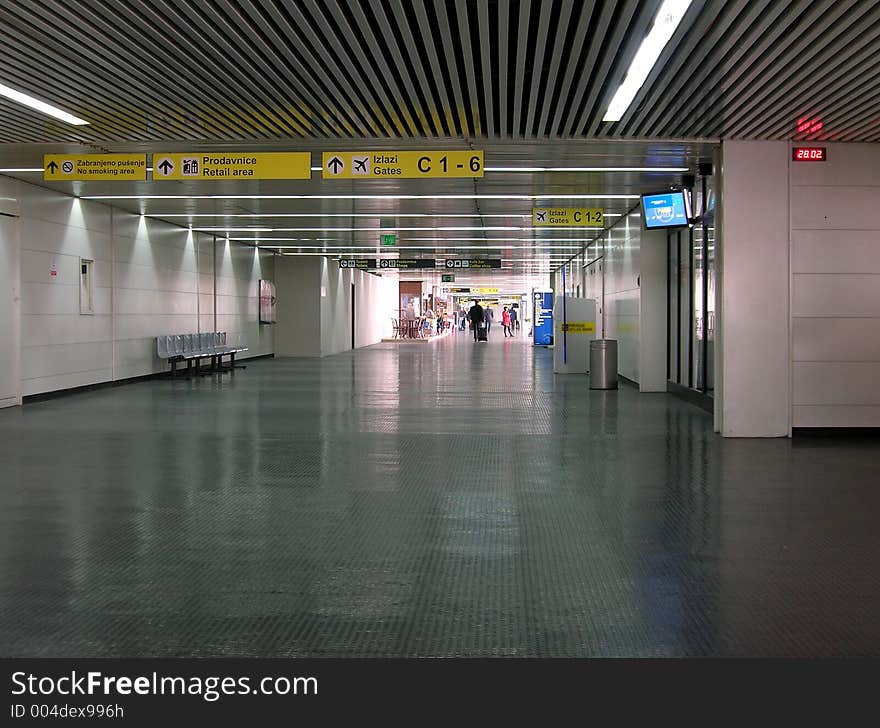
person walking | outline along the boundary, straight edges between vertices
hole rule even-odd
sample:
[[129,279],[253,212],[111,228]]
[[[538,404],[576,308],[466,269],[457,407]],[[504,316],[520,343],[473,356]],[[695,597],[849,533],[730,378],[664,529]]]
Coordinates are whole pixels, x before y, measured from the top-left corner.
[[513,335],[511,328],[511,321],[510,312],[507,306],[504,306],[502,314],[502,322],[504,333],[505,338],[509,336],[512,337]]
[[494,313],[492,309],[487,305],[485,312],[485,317],[487,336],[491,330],[491,325],[494,319]]
[[518,333],[520,326],[519,322],[518,315],[517,307],[512,305],[510,308],[511,329],[513,333]]
[[474,300],[474,305],[468,310],[468,319],[470,322],[471,327],[473,331],[474,341],[478,342],[478,327],[485,322],[485,314],[484,309],[480,306],[478,301]]

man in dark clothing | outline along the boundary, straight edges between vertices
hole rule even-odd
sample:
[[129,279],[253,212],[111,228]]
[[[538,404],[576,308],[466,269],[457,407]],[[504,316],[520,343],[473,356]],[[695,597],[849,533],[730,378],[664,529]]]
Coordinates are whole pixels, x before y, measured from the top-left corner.
[[468,310],[468,319],[471,325],[475,343],[478,339],[478,326],[484,322],[484,309],[480,306],[478,301],[474,301],[474,305]]

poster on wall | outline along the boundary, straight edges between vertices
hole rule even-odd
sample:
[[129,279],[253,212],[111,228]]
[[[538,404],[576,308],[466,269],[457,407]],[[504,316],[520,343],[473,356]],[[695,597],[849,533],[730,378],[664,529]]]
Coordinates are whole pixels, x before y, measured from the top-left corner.
[[276,322],[276,307],[275,286],[273,282],[261,279],[259,282],[259,322],[262,324],[271,324]]
[[534,292],[534,312],[533,341],[535,346],[547,346],[553,343],[553,291],[544,291],[542,292]]

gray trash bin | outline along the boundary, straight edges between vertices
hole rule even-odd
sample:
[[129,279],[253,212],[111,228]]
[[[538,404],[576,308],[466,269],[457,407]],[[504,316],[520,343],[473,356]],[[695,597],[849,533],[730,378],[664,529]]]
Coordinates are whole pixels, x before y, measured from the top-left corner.
[[617,340],[609,339],[598,339],[590,342],[590,389],[616,389],[618,385],[618,361]]

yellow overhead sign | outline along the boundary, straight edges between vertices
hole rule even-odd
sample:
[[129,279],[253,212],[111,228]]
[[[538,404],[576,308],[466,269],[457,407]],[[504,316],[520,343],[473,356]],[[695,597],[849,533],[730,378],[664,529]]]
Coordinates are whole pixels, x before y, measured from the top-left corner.
[[533,208],[533,226],[565,226],[604,227],[604,211],[600,208]]
[[591,334],[595,333],[595,322],[590,321],[588,322],[567,322],[565,325],[560,322],[559,327],[560,331],[570,334]]
[[49,154],[44,156],[44,181],[75,180],[114,181],[144,181],[146,177],[146,154],[95,154],[79,155]]
[[236,179],[256,180],[279,179],[309,179],[311,175],[311,154],[307,152],[274,152],[268,153],[246,152],[191,152],[187,153],[154,153],[153,158],[153,180],[221,180]]
[[483,151],[377,151],[355,152],[332,151],[323,153],[323,179],[389,179],[412,178],[470,178],[483,177]]

